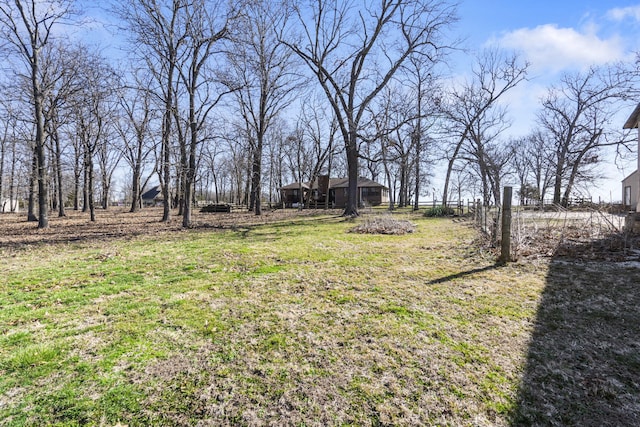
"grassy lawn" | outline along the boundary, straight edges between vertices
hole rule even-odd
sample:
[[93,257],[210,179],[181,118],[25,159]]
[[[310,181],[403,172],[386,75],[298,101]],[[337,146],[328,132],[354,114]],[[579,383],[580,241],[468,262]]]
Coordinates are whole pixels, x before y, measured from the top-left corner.
[[545,408],[518,404],[528,391],[520,385],[532,363],[530,345],[537,332],[538,306],[543,299],[550,272],[547,260],[496,267],[493,257],[474,247],[475,231],[464,223],[406,215],[418,228],[409,235],[365,235],[346,232],[358,223],[326,214],[260,225],[216,230],[195,230],[104,241],[47,244],[15,249],[0,253],[0,424],[9,426],[74,425],[441,425],[507,425],[541,417]]

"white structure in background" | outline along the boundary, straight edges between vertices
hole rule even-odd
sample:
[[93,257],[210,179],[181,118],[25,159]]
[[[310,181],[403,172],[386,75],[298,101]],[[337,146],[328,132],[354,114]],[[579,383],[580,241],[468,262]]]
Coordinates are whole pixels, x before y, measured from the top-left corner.
[[625,206],[630,210],[636,210],[637,206],[639,181],[638,170],[636,170],[622,181],[623,197],[622,199]]
[[0,199],[0,213],[19,212],[19,204],[17,200],[4,199]]
[[624,204],[629,206],[630,210],[635,211],[635,214],[629,215],[627,225],[630,229],[632,227],[634,231],[640,232],[640,207],[638,202],[640,201],[640,129],[639,125],[640,121],[640,104],[638,104],[623,126],[624,129],[638,129],[638,151],[637,168],[635,172],[634,172],[622,181],[623,199]]

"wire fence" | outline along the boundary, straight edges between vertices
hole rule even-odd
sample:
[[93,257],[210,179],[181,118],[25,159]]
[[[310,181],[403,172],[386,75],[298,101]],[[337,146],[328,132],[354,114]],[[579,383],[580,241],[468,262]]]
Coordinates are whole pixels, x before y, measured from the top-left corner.
[[[511,211],[511,246],[512,259],[533,254],[552,255],[563,245],[574,244],[610,239],[612,235],[616,235],[623,239],[628,230],[628,215],[624,213],[613,213],[607,209],[588,208],[580,210],[573,210],[558,208],[554,210],[536,210],[526,209],[521,206],[516,206]],[[501,218],[502,212],[499,207],[487,207],[478,203],[470,209],[470,215],[476,226],[492,247],[499,247],[501,243]]]

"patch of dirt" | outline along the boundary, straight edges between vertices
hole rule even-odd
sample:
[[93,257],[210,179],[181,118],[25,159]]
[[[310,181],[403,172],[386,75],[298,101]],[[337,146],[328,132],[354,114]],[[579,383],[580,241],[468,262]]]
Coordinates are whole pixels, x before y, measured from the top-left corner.
[[[131,214],[126,208],[113,207],[106,210],[96,209],[96,221],[91,223],[88,213],[69,210],[66,217],[59,217],[51,213],[49,219],[49,229],[37,229],[37,222],[27,222],[25,213],[15,214],[0,214],[0,250],[20,249],[35,245],[80,242],[102,241],[116,239],[131,238],[142,235],[149,235],[183,231],[182,217],[177,215],[177,210],[172,210],[170,222],[161,222],[163,212],[161,208],[146,208]],[[291,209],[268,211],[259,216],[251,212],[213,213],[202,213],[195,211],[192,215],[192,229],[233,229],[250,227],[268,223],[305,220],[310,220],[318,214],[341,215],[342,210],[315,210],[311,209],[300,211]]]

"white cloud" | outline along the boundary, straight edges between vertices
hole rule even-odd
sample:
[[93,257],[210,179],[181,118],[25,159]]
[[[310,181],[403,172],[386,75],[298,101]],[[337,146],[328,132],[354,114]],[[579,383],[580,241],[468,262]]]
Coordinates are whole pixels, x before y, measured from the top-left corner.
[[624,42],[618,37],[612,37],[608,39],[600,39],[595,32],[595,28],[590,27],[584,32],[580,32],[572,28],[559,28],[555,25],[547,24],[532,28],[523,28],[508,32],[501,36],[497,41],[500,46],[521,52],[526,59],[530,61],[534,69],[542,71],[552,71],[556,72],[567,69],[582,69],[590,66],[623,59],[625,55]]
[[636,6],[632,6],[621,8],[616,8],[612,9],[607,12],[607,17],[612,20],[617,21],[622,21],[627,18],[631,18],[637,20],[635,21],[640,21],[640,5]]

